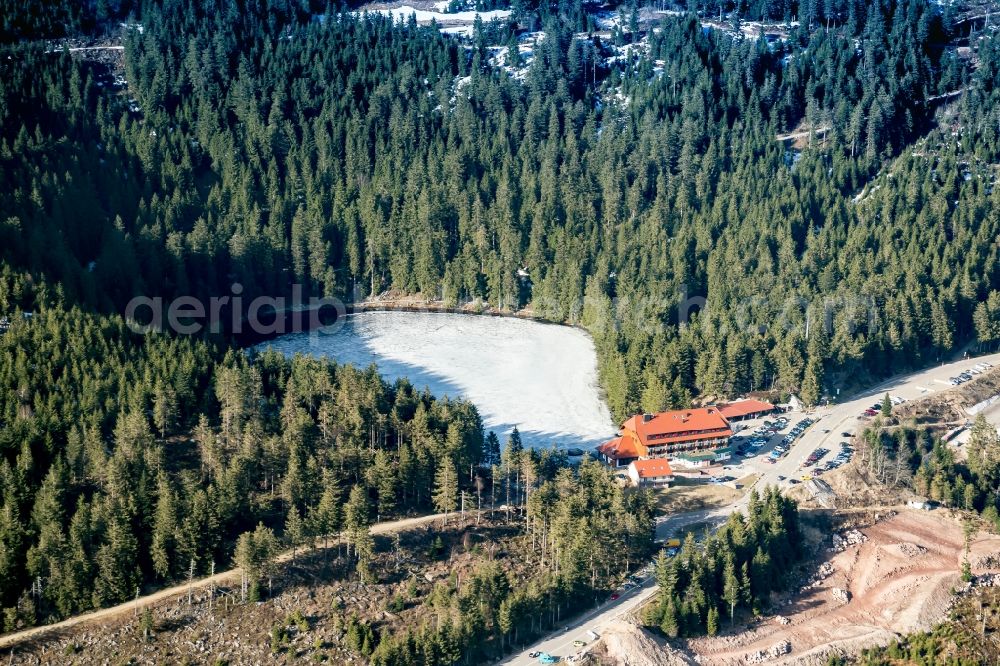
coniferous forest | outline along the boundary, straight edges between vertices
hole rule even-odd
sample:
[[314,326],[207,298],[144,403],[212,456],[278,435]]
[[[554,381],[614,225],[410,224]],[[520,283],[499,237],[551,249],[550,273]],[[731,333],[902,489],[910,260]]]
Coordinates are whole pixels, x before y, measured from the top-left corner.
[[[486,437],[474,406],[384,381],[374,371],[266,354],[250,359],[225,335],[135,334],[121,316],[132,296],[225,296],[237,282],[246,296],[325,295],[351,302],[391,291],[457,304],[472,302],[585,326],[595,338],[603,387],[614,417],[762,389],[797,394],[810,405],[854,383],[940,360],[969,345],[994,348],[1000,339],[996,164],[1000,147],[1000,50],[990,31],[960,20],[957,7],[922,0],[741,2],[695,1],[641,22],[636,3],[615,7],[627,20],[599,37],[586,4],[515,1],[509,21],[477,22],[470,38],[311,0],[0,0],[0,314],[6,318],[0,340],[0,604],[7,629],[129,599],[140,589],[211,571],[271,528],[350,533],[370,519],[442,508],[442,488],[472,488],[478,473],[501,485],[529,465],[532,491],[558,482],[559,461]],[[709,606],[684,600],[692,585],[727,585],[706,575],[677,581],[655,621],[672,632],[700,632]],[[69,52],[57,40],[81,36],[116,38],[124,48],[119,85],[104,64]],[[698,15],[785,25],[786,39],[771,40],[702,27]],[[526,29],[545,31],[522,73],[500,66],[495,47],[514,43]],[[725,533],[739,551],[733,568],[758,567],[754,519]],[[642,526],[651,519],[648,497],[601,498],[580,509],[604,518],[625,501]],[[616,542],[641,553],[649,538],[633,525],[614,533]],[[783,550],[765,568],[795,559]],[[354,549],[363,572],[365,547]]]
[[761,497],[755,489],[751,491],[746,517],[735,511],[717,533],[707,539],[703,551],[696,547],[693,533],[689,532],[677,557],[669,558],[663,550],[657,561],[655,573],[660,589],[656,602],[647,607],[645,622],[670,637],[719,633],[724,621],[734,622],[738,610],[749,610],[758,615],[768,603],[770,593],[787,588],[794,565],[804,555],[797,508],[794,502],[784,497],[773,486]]
[[[1000,285],[995,269],[992,169],[997,143],[994,40],[976,40],[975,62],[958,54],[969,30],[932,2],[918,1],[771,7],[777,21],[790,12],[799,19],[787,42],[745,39],[702,29],[693,16],[664,16],[649,37],[649,55],[601,56],[612,44],[578,37],[580,5],[519,9],[547,32],[522,82],[490,63],[487,43],[505,44],[514,25],[484,24],[467,45],[432,29],[291,2],[155,2],[118,9],[142,20],[124,35],[127,90],[115,95],[96,85],[94,68],[22,40],[7,48],[18,55],[3,62],[3,306],[33,308],[23,283],[43,281],[46,301],[118,313],[135,294],[224,294],[238,281],[247,296],[288,294],[291,284],[351,301],[395,289],[456,303],[477,299],[508,311],[528,307],[540,318],[583,323],[597,338],[604,384],[614,416],[689,402],[691,397],[770,389],[797,391],[810,403],[857,379],[934,361],[971,340],[995,345],[996,309],[973,313]],[[800,153],[774,137],[795,130],[809,135]],[[704,307],[682,304],[700,296]]]

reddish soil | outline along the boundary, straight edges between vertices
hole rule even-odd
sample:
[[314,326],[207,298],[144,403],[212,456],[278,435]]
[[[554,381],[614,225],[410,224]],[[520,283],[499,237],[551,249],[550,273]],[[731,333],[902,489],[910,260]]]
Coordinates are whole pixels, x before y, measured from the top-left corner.
[[[824,663],[828,654],[856,653],[861,648],[888,642],[894,635],[927,629],[944,618],[955,597],[952,590],[961,587],[960,568],[964,552],[964,542],[961,524],[942,510],[931,512],[905,510],[861,531],[868,539],[841,552],[829,552],[827,560],[833,568],[833,573],[801,594],[796,594],[780,611],[789,623],[783,624],[774,616],[741,633],[689,641],[689,649],[698,655],[702,664],[745,664],[751,654],[766,650],[786,639],[791,645],[791,652],[785,657],[767,663]],[[981,533],[973,536],[970,561],[976,574],[995,570],[1000,557],[1000,536]],[[834,599],[833,588],[845,589],[851,594],[849,603]]]

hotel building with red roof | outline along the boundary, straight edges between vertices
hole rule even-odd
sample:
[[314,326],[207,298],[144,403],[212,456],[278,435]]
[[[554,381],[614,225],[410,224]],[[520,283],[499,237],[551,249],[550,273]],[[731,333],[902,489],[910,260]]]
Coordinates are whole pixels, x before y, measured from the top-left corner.
[[728,421],[718,407],[711,406],[700,408],[668,411],[656,414],[635,415],[625,422],[618,437],[597,448],[599,456],[615,467],[625,466],[636,460],[663,458],[677,460],[694,466],[728,459],[731,455],[729,440],[733,433]]

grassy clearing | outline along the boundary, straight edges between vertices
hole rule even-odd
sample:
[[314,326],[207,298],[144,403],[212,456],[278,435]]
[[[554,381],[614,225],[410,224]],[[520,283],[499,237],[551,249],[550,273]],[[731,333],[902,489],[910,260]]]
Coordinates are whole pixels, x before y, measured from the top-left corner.
[[710,483],[706,481],[678,478],[670,487],[657,492],[658,507],[664,513],[675,513],[720,508],[737,500],[745,494],[759,476],[755,474],[751,474],[737,480],[738,489],[726,485]]

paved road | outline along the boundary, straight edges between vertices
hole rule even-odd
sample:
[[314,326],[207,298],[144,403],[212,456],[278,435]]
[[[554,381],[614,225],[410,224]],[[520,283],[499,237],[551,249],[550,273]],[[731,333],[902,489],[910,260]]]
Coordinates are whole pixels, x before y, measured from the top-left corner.
[[564,658],[581,650],[573,645],[574,641],[592,642],[592,637],[587,633],[592,630],[600,636],[608,623],[638,608],[655,593],[657,588],[652,577],[648,575],[640,585],[622,594],[617,600],[605,602],[597,608],[589,611],[566,626],[564,630],[555,632],[521,652],[512,655],[500,663],[504,664],[521,665],[536,664],[537,660],[528,656],[530,652],[539,651]]
[[[72,617],[57,623],[32,628],[10,634],[0,636],[0,649],[7,648],[50,632],[64,629],[85,623],[113,618],[122,615],[135,613],[137,607],[142,607],[161,602],[170,598],[187,594],[189,590],[198,590],[214,585],[218,585],[241,576],[241,569],[237,567],[208,577],[197,580],[190,585],[186,583],[162,590],[119,605]],[[436,520],[443,520],[444,514],[433,515],[376,523],[371,528],[371,534],[378,535],[404,531],[429,524]],[[278,563],[291,560],[293,552],[287,551],[277,558]],[[336,547],[340,542],[332,538],[325,547]],[[299,555],[306,551],[299,547]],[[324,548],[318,545],[317,549]]]
[[[821,461],[836,456],[840,442],[845,440],[843,433],[858,434],[870,420],[862,416],[865,409],[881,402],[886,392],[909,401],[926,397],[954,388],[947,380],[981,361],[1000,366],[1000,353],[968,360],[963,360],[937,366],[915,373],[894,377],[856,394],[840,403],[815,409],[809,416],[815,421],[793,444],[786,455],[773,464],[762,462],[773,445],[782,438],[782,433],[776,434],[769,445],[762,449],[759,454],[742,465],[745,471],[756,471],[761,474],[755,486],[762,488],[768,485],[790,488],[788,479],[799,479],[811,469],[802,467],[806,459],[817,447],[830,450]],[[745,496],[731,505],[731,509],[744,508],[749,498]],[[792,425],[805,416],[794,413],[791,417]],[[778,476],[786,477],[786,481],[779,481]]]
[[801,474],[800,467],[805,458],[816,448],[823,447],[835,452],[844,432],[855,434],[861,431],[869,421],[862,416],[865,409],[881,401],[885,393],[902,398],[909,401],[926,397],[955,388],[948,384],[948,379],[966,370],[979,362],[986,362],[995,366],[1000,364],[1000,353],[968,360],[964,360],[941,365],[908,375],[892,378],[862,392],[843,402],[816,411],[817,423],[807,430],[789,453],[776,465],[770,482],[775,482],[777,473],[789,477],[797,473]]
[[[979,362],[985,361],[995,366],[1000,365],[1000,353],[936,366],[916,373],[894,377],[863,391],[838,404],[817,409],[810,415],[816,422],[799,436],[787,454],[774,464],[760,463],[760,476],[753,486],[761,488],[771,485],[787,486],[787,482],[779,482],[778,477],[795,478],[803,474],[802,464],[812,451],[821,446],[836,452],[838,442],[843,439],[841,432],[857,433],[863,428],[860,417],[866,408],[881,400],[885,393],[911,400],[923,397],[952,388],[947,380]],[[639,607],[657,591],[655,581],[650,577],[643,580],[642,584],[621,596],[618,600],[607,603],[567,625],[568,629],[554,633],[500,663],[526,666],[538,661],[528,657],[529,652],[542,651],[564,659],[580,650],[572,645],[575,640],[592,643],[587,631],[593,630],[600,636],[604,628]],[[679,534],[686,526],[708,522],[722,523],[733,510],[742,510],[748,502],[748,492],[727,506],[711,510],[702,510],[669,516],[657,524],[657,538],[665,538]],[[803,415],[792,415],[792,425],[801,419]],[[783,437],[779,432],[773,441]]]

